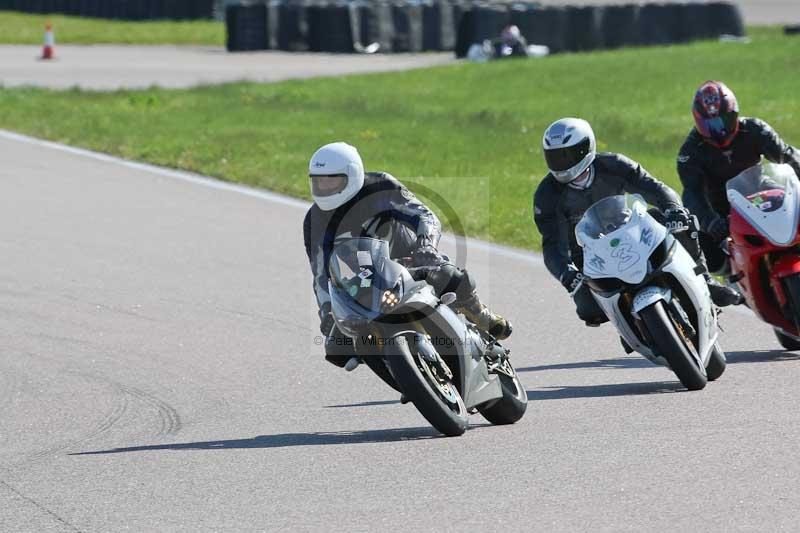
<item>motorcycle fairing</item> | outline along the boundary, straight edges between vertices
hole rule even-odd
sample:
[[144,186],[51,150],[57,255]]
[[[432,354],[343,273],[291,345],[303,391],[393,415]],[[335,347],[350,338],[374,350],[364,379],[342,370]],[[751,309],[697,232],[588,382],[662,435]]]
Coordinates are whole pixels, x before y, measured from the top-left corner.
[[800,183],[789,165],[763,165],[759,164],[744,171],[729,181],[726,185],[728,199],[732,208],[738,213],[760,234],[776,246],[788,246],[796,240],[800,213],[798,202],[798,191],[800,191]]
[[[644,200],[638,194],[605,198],[590,208],[576,227],[576,237],[584,251],[583,274],[592,279],[615,278],[632,285],[640,284],[649,272],[649,257],[667,235],[666,228],[654,220],[647,212]],[[631,215],[624,221],[609,221],[602,215],[596,215],[595,220],[591,221],[592,211],[606,202],[616,202],[622,205],[626,205]],[[607,233],[597,224],[604,225],[607,221],[612,231]]]

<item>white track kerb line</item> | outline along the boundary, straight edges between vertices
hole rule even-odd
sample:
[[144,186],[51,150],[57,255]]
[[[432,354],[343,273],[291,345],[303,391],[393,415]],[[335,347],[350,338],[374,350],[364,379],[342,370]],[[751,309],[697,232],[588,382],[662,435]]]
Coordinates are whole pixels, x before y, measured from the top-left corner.
[[[173,179],[191,183],[209,188],[240,194],[269,202],[302,209],[308,209],[311,204],[305,201],[271,192],[242,185],[222,181],[218,179],[189,172],[171,169],[154,165],[127,160],[117,157],[85,149],[70,146],[55,142],[43,140],[0,129],[0,138],[4,139],[47,148],[80,156],[99,161],[118,165]],[[539,266],[544,265],[540,254],[475,239],[467,238],[468,247],[487,252],[504,257]],[[459,238],[449,233],[442,235],[444,239],[454,244]]]

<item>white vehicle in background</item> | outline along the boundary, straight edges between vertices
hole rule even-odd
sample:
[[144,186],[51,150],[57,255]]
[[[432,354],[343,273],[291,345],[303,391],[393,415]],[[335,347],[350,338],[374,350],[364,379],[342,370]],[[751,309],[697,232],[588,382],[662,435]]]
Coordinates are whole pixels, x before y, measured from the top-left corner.
[[577,241],[584,251],[583,266],[584,282],[588,284],[594,297],[628,346],[654,363],[671,368],[683,385],[690,390],[703,390],[708,380],[713,381],[722,375],[726,366],[725,356],[718,344],[717,312],[712,303],[705,280],[691,256],[669,232],[648,213],[645,201],[639,195],[620,195],[606,198],[594,204],[582,217],[575,230]]

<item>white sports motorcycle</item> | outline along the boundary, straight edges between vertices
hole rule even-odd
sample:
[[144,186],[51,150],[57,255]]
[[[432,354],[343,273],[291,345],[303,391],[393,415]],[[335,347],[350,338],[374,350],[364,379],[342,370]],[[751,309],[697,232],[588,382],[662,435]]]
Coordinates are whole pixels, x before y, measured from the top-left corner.
[[712,303],[706,282],[691,256],[670,233],[647,212],[647,205],[640,195],[620,195],[606,198],[594,204],[584,215],[575,229],[577,240],[584,252],[583,275],[594,297],[631,351],[635,350],[654,363],[671,368],[684,386],[691,390],[703,390],[708,380],[713,381],[722,375],[726,366],[725,356],[718,344],[717,312]]

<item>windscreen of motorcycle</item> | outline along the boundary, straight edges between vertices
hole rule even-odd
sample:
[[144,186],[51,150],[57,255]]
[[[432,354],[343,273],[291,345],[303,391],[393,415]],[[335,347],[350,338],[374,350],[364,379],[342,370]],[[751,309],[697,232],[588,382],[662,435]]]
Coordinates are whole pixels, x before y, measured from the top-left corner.
[[776,246],[787,246],[796,240],[800,210],[798,206],[798,192],[800,185],[794,171],[789,165],[759,164],[746,170],[727,182],[727,196],[731,206],[757,231]]
[[649,270],[649,257],[666,236],[667,230],[648,214],[646,201],[639,195],[619,195],[605,198],[592,205],[586,212],[575,228],[577,241],[584,251],[583,274],[593,279],[614,278],[629,284],[637,284],[643,281]]
[[[328,264],[328,269],[331,286],[340,296],[357,304],[365,318],[372,319],[387,308],[387,302],[398,302],[402,297],[401,275],[405,268],[391,259],[387,241],[372,238],[363,237],[336,240]],[[347,306],[352,311],[353,305]]]

